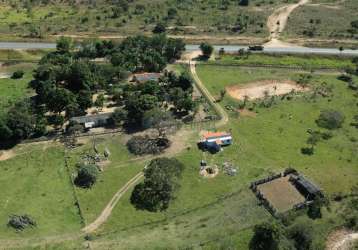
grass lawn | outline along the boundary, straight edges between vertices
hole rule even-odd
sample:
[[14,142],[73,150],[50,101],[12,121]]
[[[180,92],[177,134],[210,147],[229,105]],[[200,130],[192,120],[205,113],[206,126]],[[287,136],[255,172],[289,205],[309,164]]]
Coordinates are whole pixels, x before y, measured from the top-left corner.
[[278,55],[256,54],[252,54],[247,58],[234,55],[227,54],[220,57],[215,63],[223,64],[246,65],[270,65],[283,66],[300,67],[304,68],[308,70],[313,69],[326,68],[339,69],[354,68],[354,64],[352,62],[350,58],[339,57],[329,56],[324,57],[320,56],[310,56]]
[[[79,214],[77,209],[74,204],[75,202],[68,174],[64,165],[64,152],[62,147],[58,146],[54,146],[46,148],[41,145],[33,145],[19,151],[19,155],[6,161],[0,162],[0,169],[1,173],[0,182],[2,189],[0,196],[1,209],[0,216],[0,237],[8,239],[18,237],[43,236],[67,233],[79,230],[81,226]],[[37,223],[37,227],[18,233],[6,225],[8,217],[13,214],[29,214]]]
[[[106,165],[103,172],[101,172],[96,184],[90,189],[76,188],[82,210],[87,224],[93,222],[98,216],[116,192],[128,181],[143,169],[145,163],[130,162],[135,158],[127,150],[126,146],[123,144],[121,135],[112,137],[104,136],[96,139],[97,143],[97,148],[101,153],[107,147],[111,153],[109,164]],[[80,162],[82,157],[88,153],[93,155],[93,143],[90,141],[82,147],[80,147],[69,153],[71,170],[76,175],[76,171],[75,167],[76,163]]]
[[23,70],[25,73],[22,79],[14,79],[8,78],[0,79],[0,114],[6,111],[13,103],[27,95],[31,95],[34,91],[28,88],[28,84],[32,78],[32,71],[34,68],[34,64],[14,64],[16,65],[8,66],[0,68],[0,74],[3,74],[11,76],[14,71],[19,70]]

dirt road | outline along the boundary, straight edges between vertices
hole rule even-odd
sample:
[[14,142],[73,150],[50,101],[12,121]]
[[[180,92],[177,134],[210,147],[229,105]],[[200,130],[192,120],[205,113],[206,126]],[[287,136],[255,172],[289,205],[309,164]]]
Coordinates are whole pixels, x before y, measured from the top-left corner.
[[110,216],[113,209],[116,205],[122,196],[135,184],[143,177],[143,173],[141,172],[140,172],[130,180],[115,194],[107,205],[102,211],[99,217],[93,222],[82,229],[82,232],[87,233],[91,233],[93,232],[101,226],[108,218]]
[[304,4],[308,3],[309,0],[300,0],[297,4],[293,4],[287,5],[277,9],[271,16],[270,15],[267,22],[267,26],[269,30],[271,35],[270,39],[278,39],[280,35],[280,34],[284,29],[287,23],[288,18],[293,11],[300,6],[304,5]]
[[210,103],[216,111],[220,117],[220,120],[216,122],[215,126],[218,127],[224,126],[229,120],[228,115],[224,109],[218,104],[215,101],[215,99],[207,89],[202,82],[198,76],[196,72],[196,62],[191,60],[189,63],[190,67],[190,70],[196,85],[199,90]]

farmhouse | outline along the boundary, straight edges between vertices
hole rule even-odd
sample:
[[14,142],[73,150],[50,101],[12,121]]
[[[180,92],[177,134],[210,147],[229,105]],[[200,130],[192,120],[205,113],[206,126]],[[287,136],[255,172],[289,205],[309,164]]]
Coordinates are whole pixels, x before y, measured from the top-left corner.
[[110,117],[112,113],[102,113],[104,114],[99,114],[87,116],[74,117],[70,119],[70,121],[75,122],[84,126],[84,128],[88,129],[98,127],[107,125]]
[[220,147],[230,145],[232,144],[232,136],[230,133],[224,132],[208,132],[204,134],[201,142],[206,149],[218,151],[222,148]]
[[134,74],[133,77],[132,81],[138,83],[145,83],[149,81],[158,81],[161,76],[161,74],[159,73],[143,73],[141,74]]

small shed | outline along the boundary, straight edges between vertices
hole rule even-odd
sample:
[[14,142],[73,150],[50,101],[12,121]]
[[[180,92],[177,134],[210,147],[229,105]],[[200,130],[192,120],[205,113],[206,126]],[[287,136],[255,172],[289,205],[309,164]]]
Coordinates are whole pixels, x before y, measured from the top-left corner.
[[74,117],[69,120],[75,122],[76,122],[79,124],[83,125],[85,129],[88,129],[97,127],[106,126],[108,123],[112,113],[104,113],[100,114],[92,115],[88,116],[84,116]]
[[291,180],[298,190],[305,196],[307,200],[312,200],[316,197],[318,196],[321,197],[323,196],[321,189],[303,176],[302,175],[294,176],[295,175],[291,176]]
[[134,74],[133,77],[132,81],[138,83],[145,83],[149,81],[158,81],[161,76],[161,74],[159,73],[142,73],[140,74]]
[[220,151],[222,146],[227,146],[232,144],[233,139],[231,134],[226,132],[208,132],[204,134],[201,142],[207,149],[216,151]]

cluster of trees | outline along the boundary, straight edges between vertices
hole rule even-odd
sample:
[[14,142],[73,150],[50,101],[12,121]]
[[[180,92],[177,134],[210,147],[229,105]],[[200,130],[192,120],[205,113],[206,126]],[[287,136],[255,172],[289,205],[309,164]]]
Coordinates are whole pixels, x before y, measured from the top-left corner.
[[282,224],[276,223],[265,222],[255,226],[254,229],[254,234],[250,242],[249,246],[250,250],[277,250],[281,249],[294,250],[305,250],[316,249],[313,243],[313,232],[312,228],[309,223],[298,223],[293,225],[286,228]]
[[[320,112],[320,114],[317,120],[316,119],[316,124],[320,127],[328,130],[332,130],[336,129],[341,128],[344,122],[345,118],[344,114],[338,111],[332,110],[325,110]],[[330,139],[333,135],[330,131],[323,131],[325,132],[308,130],[309,136],[306,142],[309,146],[301,148],[301,153],[304,154],[309,155],[313,155],[315,150],[315,145],[322,140],[326,140]]]
[[158,158],[151,161],[149,165],[144,169],[144,174],[145,178],[143,182],[135,186],[130,199],[132,204],[138,209],[148,210],[149,211],[154,212],[166,210],[169,206],[170,202],[175,198],[175,192],[179,189],[181,176],[184,169],[184,165],[175,158]]
[[7,113],[0,116],[0,139],[2,146],[12,146],[7,143],[15,143],[21,140],[26,139],[33,136],[40,136],[46,133],[46,129],[47,121],[42,110],[37,110],[32,100],[28,99],[24,99],[14,104],[7,112]]
[[[169,39],[164,35],[160,35],[149,38],[141,36],[127,38],[122,43],[116,44],[110,41],[86,41],[76,50],[71,39],[62,37],[58,40],[56,51],[48,53],[40,60],[38,68],[34,72],[30,86],[35,90],[37,95],[29,100],[23,100],[15,104],[4,116],[0,117],[0,141],[16,141],[45,134],[48,123],[61,128],[66,119],[85,114],[87,109],[95,105],[99,107],[103,106],[104,96],[100,96],[94,104],[92,100],[93,94],[100,90],[110,91],[119,88],[128,77],[130,72],[145,71],[162,71],[167,63],[180,57],[185,48],[183,41],[179,39]],[[114,123],[119,119],[141,123],[142,117],[146,111],[156,108],[163,107],[165,102],[172,102],[177,111],[189,111],[194,108],[194,104],[191,100],[191,79],[186,75],[177,77],[173,74],[167,74],[160,83],[152,83],[138,87],[132,87],[128,85],[122,88],[123,96],[119,98],[123,101],[124,109],[116,113],[114,117]],[[111,63],[103,63],[99,64],[90,59],[105,57],[110,59]],[[22,77],[23,72],[14,72],[13,78]],[[44,115],[48,112],[53,115],[50,118]]]
[[186,115],[190,112],[195,110],[196,104],[192,99],[192,80],[188,73],[183,73],[179,76],[172,72],[167,72],[157,81],[150,81],[144,84],[134,85],[132,84],[124,85],[114,91],[114,100],[120,108],[113,114],[112,118],[114,123],[117,124],[125,123],[125,124],[146,129],[151,127],[160,129],[159,128],[172,125],[175,123],[174,116],[181,116]]

